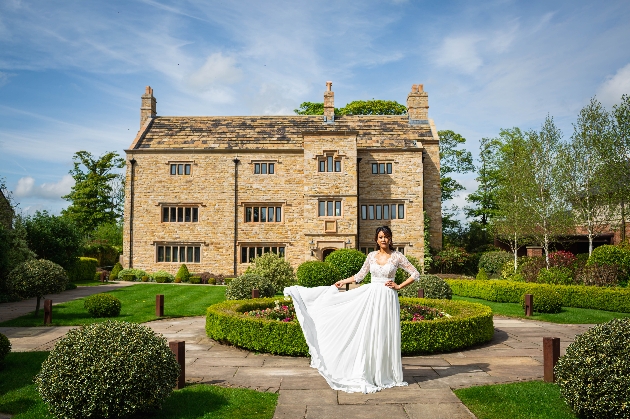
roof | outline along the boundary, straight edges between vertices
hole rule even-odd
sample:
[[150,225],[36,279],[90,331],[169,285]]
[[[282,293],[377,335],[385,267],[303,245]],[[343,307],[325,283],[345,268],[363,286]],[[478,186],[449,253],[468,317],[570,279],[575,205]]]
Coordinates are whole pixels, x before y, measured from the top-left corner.
[[312,134],[329,135],[356,135],[358,148],[422,148],[422,144],[438,140],[434,126],[427,120],[409,121],[408,116],[389,116],[385,115],[367,116],[341,116],[335,117],[334,123],[325,123],[322,115],[295,116],[202,116],[198,117],[184,116],[180,117],[158,116],[148,120],[141,129],[128,150],[179,150],[184,149],[199,150],[264,149],[266,144],[273,145],[274,149],[294,149],[303,147],[304,135]]

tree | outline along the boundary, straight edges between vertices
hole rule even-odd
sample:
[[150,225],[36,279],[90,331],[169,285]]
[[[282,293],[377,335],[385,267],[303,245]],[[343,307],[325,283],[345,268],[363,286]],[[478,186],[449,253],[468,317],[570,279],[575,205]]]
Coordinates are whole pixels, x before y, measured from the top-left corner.
[[24,219],[24,223],[27,235],[28,244],[30,249],[35,252],[38,258],[49,260],[61,266],[67,270],[73,266],[80,253],[82,238],[80,233],[72,221],[66,217],[51,215],[46,212],[38,212],[34,215]]
[[[351,102],[341,108],[335,108],[335,115],[405,115],[407,112],[407,107],[395,101],[379,100],[372,99],[367,101],[359,100]],[[323,102],[303,102],[298,109],[293,110],[298,115],[323,115],[324,111],[324,106]]]
[[[318,103],[312,102],[303,102],[298,109],[294,109],[295,114],[300,115],[323,115],[324,111],[324,106],[323,102]],[[337,108],[334,112],[337,113]]]
[[9,286],[12,291],[24,298],[37,297],[35,316],[37,317],[39,311],[41,298],[47,294],[63,292],[68,282],[68,276],[62,267],[48,260],[39,259],[25,262],[17,266],[11,273],[9,277]]
[[612,164],[607,167],[613,168],[612,173],[613,183],[615,190],[614,197],[619,208],[620,216],[620,235],[621,241],[625,241],[627,236],[626,231],[626,214],[625,209],[627,197],[630,196],[630,95],[624,94],[621,99],[621,104],[613,106],[613,152],[611,158]]
[[125,162],[116,152],[109,152],[96,159],[88,151],[79,151],[73,156],[74,168],[69,172],[75,181],[72,191],[63,198],[71,202],[70,206],[62,211],[63,215],[73,220],[84,234],[91,234],[100,224],[116,222],[122,215],[124,199],[124,175],[113,173],[113,170],[124,167]]
[[586,230],[589,242],[589,256],[593,250],[593,239],[608,229],[611,222],[612,211],[611,200],[613,181],[607,174],[611,172],[606,167],[611,163],[609,156],[615,153],[611,131],[611,123],[609,114],[594,97],[588,105],[581,110],[570,142],[562,147],[558,164],[561,176],[561,185],[565,196],[570,205],[577,224]]

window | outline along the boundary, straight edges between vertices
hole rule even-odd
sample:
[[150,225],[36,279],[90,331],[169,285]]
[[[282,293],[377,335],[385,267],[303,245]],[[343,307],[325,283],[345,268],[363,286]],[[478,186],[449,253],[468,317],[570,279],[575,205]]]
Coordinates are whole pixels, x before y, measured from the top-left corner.
[[162,209],[162,222],[198,222],[199,218],[199,207],[168,206],[164,206]]
[[373,205],[361,205],[361,219],[378,220],[401,219],[405,219],[405,211],[404,204],[397,204]]
[[342,213],[342,205],[341,201],[335,201],[329,200],[331,201],[319,201],[318,210],[318,216],[322,217],[326,216],[331,217],[341,217]]
[[271,163],[262,162],[258,163],[254,163],[254,174],[275,174],[275,163]]
[[331,155],[327,155],[327,156],[319,158],[318,163],[318,172],[341,172],[341,161],[339,158],[335,158]]
[[274,253],[281,257],[285,257],[285,246],[276,244],[266,244],[268,245],[245,246],[241,246],[241,263],[250,263],[254,258],[262,255],[266,253]]
[[157,262],[162,263],[200,263],[201,255],[201,247],[198,245],[176,245],[160,245],[156,246],[157,258]]
[[392,170],[393,164],[391,163],[372,163],[372,174],[392,174]]
[[191,164],[189,163],[171,163],[170,166],[170,174],[173,175],[190,175],[191,173]]
[[278,223],[282,222],[282,206],[245,206],[245,222],[248,223],[252,222],[257,223]]

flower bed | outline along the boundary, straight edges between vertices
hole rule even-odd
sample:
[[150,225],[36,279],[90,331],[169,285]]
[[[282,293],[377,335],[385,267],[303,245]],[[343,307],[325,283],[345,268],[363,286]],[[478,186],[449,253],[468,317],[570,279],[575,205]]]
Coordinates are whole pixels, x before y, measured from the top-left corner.
[[[207,311],[206,332],[209,337],[223,343],[227,343],[254,351],[293,356],[308,356],[308,349],[299,324],[287,301],[270,298],[264,299],[227,301],[210,306]],[[400,298],[402,319],[401,324],[402,354],[411,354],[443,352],[460,349],[488,341],[492,338],[494,332],[491,309],[484,305],[459,301],[409,298]],[[433,316],[432,320],[422,320],[420,316]]]

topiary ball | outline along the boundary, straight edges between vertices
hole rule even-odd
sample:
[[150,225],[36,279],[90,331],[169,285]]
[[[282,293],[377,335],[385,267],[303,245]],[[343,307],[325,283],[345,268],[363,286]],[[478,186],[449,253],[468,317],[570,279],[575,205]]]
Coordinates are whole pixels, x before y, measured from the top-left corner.
[[306,287],[329,286],[341,279],[343,279],[341,275],[337,269],[326,262],[316,261],[307,261],[298,266],[296,273],[299,285]]
[[34,379],[41,398],[48,406],[51,413],[57,417],[79,418],[96,417],[100,418],[125,417],[160,407],[163,400],[170,396],[179,374],[179,367],[164,337],[157,335],[149,327],[127,322],[105,321],[70,330],[56,345],[42,365],[41,371]]
[[339,273],[342,278],[349,278],[359,272],[363,265],[367,256],[363,253],[355,249],[338,249],[329,254],[325,259],[325,262],[334,267]]
[[0,364],[1,364],[8,353],[10,353],[11,349],[11,345],[10,341],[4,334],[0,333]]
[[399,291],[399,295],[405,297],[417,298],[419,289],[424,289],[424,294],[425,298],[438,299],[452,299],[452,291],[449,285],[442,279],[434,275],[420,275],[420,278]]
[[[534,312],[545,313],[560,313],[562,306],[562,296],[550,286],[545,285],[541,285],[533,288],[526,293],[533,295],[533,308]],[[522,301],[522,307],[525,308],[525,297],[523,294]]]
[[9,274],[7,282],[9,289],[22,298],[37,297],[41,297],[48,294],[58,293],[64,291],[69,281],[66,272],[59,264],[44,259],[38,260],[30,260],[20,264]]
[[560,387],[560,391],[566,402],[579,417],[592,418],[630,418],[630,318],[615,319],[603,324],[597,325],[575,338],[574,342],[569,345],[564,356],[560,358],[555,368],[556,382]]
[[228,283],[225,293],[226,299],[231,300],[236,300],[251,299],[253,289],[258,289],[261,297],[271,297],[275,295],[275,291],[272,281],[264,277],[254,274],[248,274],[246,273],[234,279]]
[[87,297],[84,301],[84,308],[94,317],[115,317],[119,315],[121,310],[121,301],[116,297],[110,294],[100,293],[102,294],[97,294]]

